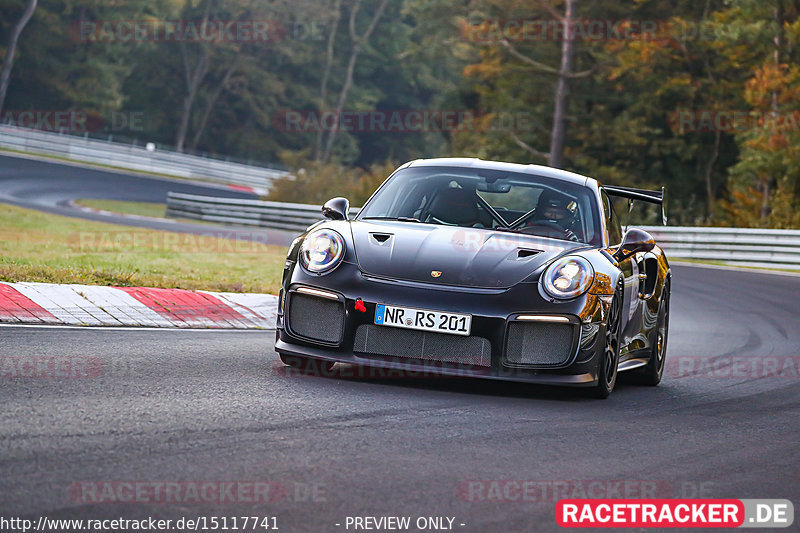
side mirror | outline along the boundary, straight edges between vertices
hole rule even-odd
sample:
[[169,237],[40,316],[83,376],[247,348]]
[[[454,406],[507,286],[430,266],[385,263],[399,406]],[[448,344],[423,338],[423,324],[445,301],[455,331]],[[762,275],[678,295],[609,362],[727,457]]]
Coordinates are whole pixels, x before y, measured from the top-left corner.
[[349,202],[347,198],[337,197],[330,200],[324,204],[321,210],[324,217],[330,220],[347,220],[349,211]]
[[632,228],[625,233],[622,243],[614,253],[613,257],[619,262],[623,261],[637,253],[651,251],[655,246],[655,240],[650,234],[640,229]]

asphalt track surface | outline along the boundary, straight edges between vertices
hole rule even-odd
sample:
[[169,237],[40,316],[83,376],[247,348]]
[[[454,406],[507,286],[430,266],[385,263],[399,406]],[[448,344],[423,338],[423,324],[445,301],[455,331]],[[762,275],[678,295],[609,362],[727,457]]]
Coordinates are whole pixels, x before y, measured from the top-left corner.
[[[287,374],[273,351],[273,332],[158,331],[4,327],[0,329],[0,357],[52,356],[93,357],[103,361],[103,372],[95,378],[0,378],[0,515],[57,518],[167,518],[248,515],[276,516],[281,532],[343,532],[346,516],[452,516],[457,532],[556,531],[552,490],[529,501],[472,501],[457,489],[467,480],[533,480],[546,487],[559,480],[587,489],[589,480],[626,480],[636,492],[656,481],[659,497],[786,498],[800,504],[800,430],[800,379],[795,371],[781,377],[750,372],[686,375],[672,371],[657,389],[622,382],[608,400],[593,400],[571,390],[461,379],[372,379],[352,377],[353,367],[343,366],[331,377]],[[736,360],[750,362],[797,356],[800,345],[799,277],[675,265],[668,361],[716,362],[723,370]],[[288,491],[282,502],[208,504],[186,503],[87,503],[68,491],[79,482],[186,482],[207,481],[267,481],[279,483]],[[614,496],[613,483],[602,488]]]
[[129,226],[186,233],[209,235],[283,245],[288,244],[294,236],[289,232],[259,228],[250,229],[220,225],[196,224],[147,218],[138,218],[84,211],[71,206],[70,202],[77,199],[102,199],[141,202],[165,203],[168,192],[235,198],[256,198],[254,194],[234,190],[228,187],[185,180],[173,180],[49,161],[9,155],[0,155],[0,202],[55,214]]

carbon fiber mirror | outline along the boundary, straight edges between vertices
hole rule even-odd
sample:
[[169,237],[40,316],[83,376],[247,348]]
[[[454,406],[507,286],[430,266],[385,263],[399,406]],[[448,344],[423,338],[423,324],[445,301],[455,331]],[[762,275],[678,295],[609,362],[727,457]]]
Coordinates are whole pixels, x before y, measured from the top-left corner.
[[625,234],[622,242],[616,251],[614,252],[613,257],[619,262],[623,261],[637,253],[651,251],[655,246],[655,240],[650,234],[640,229],[634,228],[630,228]]
[[342,197],[337,197],[330,200],[324,204],[321,211],[324,217],[330,220],[347,220],[349,211],[349,199]]

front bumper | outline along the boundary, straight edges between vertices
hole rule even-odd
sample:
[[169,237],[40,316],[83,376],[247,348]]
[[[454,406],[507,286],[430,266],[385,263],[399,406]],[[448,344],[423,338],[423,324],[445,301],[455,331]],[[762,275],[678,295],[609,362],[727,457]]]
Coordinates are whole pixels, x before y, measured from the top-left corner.
[[[476,289],[382,279],[365,276],[357,268],[340,268],[326,276],[311,276],[299,269],[288,275],[280,297],[275,349],[281,354],[397,371],[410,377],[433,375],[470,377],[556,385],[591,386],[597,383],[599,355],[602,351],[604,304],[599,297],[589,294],[568,302],[549,302],[539,294],[536,284],[521,284],[509,289]],[[486,339],[491,346],[489,355],[479,364],[466,364],[453,357],[448,360],[434,360],[365,353],[354,346],[359,326],[378,328],[383,334],[385,326],[374,326],[375,308],[378,303],[409,307],[472,314],[471,336]],[[550,318],[570,324],[575,333],[563,360],[555,364],[523,364],[511,361],[509,355],[509,329],[511,325],[532,316],[541,318],[535,322],[547,323]],[[299,289],[308,295],[320,290],[320,298],[336,299],[344,312],[340,335],[336,335],[338,323],[323,341],[315,340],[296,332],[287,319],[293,299]],[[360,298],[367,311],[356,311],[356,302]],[[448,335],[456,346],[461,339]]]

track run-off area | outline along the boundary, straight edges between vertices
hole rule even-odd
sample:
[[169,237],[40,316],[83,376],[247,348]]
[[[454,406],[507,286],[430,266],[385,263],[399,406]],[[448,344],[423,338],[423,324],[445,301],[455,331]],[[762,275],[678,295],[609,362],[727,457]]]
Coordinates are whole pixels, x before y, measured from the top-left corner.
[[187,180],[172,179],[48,160],[39,158],[0,153],[0,202],[53,214],[142,228],[200,235],[209,235],[286,246],[293,238],[292,233],[275,229],[238,227],[208,224],[195,224],[182,221],[121,215],[115,213],[92,211],[78,208],[72,202],[79,199],[100,199],[136,202],[165,203],[168,192],[231,198],[257,199],[255,194],[216,184]]

